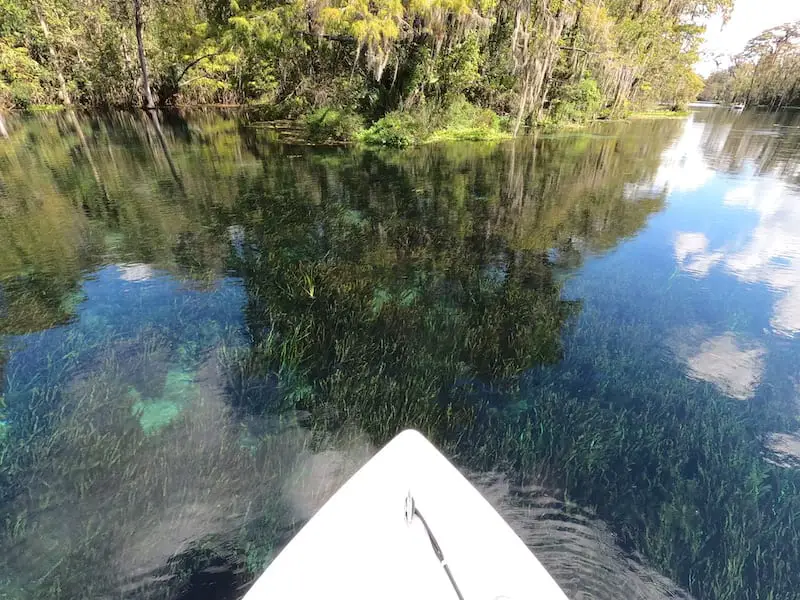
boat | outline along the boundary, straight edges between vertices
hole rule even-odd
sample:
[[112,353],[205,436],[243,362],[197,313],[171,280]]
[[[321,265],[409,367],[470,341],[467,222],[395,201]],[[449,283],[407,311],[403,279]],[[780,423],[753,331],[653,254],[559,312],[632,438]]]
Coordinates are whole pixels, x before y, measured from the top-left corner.
[[735,111],[740,111],[744,110],[746,104],[742,103],[733,103],[730,108]]
[[477,600],[568,600],[565,594],[530,550],[476,488],[420,433],[409,429],[395,437],[344,484],[301,529],[250,588],[243,600],[340,598],[350,600],[398,599]]

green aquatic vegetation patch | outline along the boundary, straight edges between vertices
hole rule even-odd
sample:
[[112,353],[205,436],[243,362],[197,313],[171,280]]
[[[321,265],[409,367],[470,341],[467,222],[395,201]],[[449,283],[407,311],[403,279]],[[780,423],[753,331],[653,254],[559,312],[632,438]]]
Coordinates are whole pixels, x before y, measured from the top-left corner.
[[422,144],[451,141],[496,141],[510,138],[507,118],[502,118],[492,110],[478,107],[461,98],[457,98],[443,108],[435,108],[423,109],[416,112],[396,111],[387,114],[357,136],[358,140],[367,145],[374,146],[384,146],[402,148]]
[[333,143],[348,142],[357,139],[363,130],[363,121],[360,116],[349,111],[328,107],[316,110],[301,119],[306,134],[310,141],[318,143]]
[[179,405],[174,402],[162,400],[136,400],[131,408],[131,413],[137,417],[144,433],[148,435],[156,433],[174,421],[180,413],[182,409]]
[[61,302],[60,307],[63,313],[70,315],[75,314],[79,305],[86,300],[85,292],[84,294],[81,290],[75,290],[64,297]]
[[683,118],[688,117],[691,113],[687,110],[657,109],[658,110],[641,111],[637,111],[630,114],[626,118],[631,120],[642,119],[677,118]]
[[157,433],[172,423],[191,402],[196,398],[197,392],[194,373],[174,369],[167,372],[161,397],[155,398],[145,398],[134,388],[129,389],[128,396],[132,402],[131,414],[137,417],[144,433],[148,435]]

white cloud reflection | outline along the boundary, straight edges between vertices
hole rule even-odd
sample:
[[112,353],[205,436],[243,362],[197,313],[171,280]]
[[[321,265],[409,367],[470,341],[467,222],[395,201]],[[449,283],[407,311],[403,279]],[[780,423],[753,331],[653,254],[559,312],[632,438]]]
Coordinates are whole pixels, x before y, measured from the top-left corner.
[[675,257],[680,269],[698,277],[705,277],[712,267],[718,263],[723,257],[722,252],[708,252],[709,240],[703,233],[691,233],[681,232],[676,237],[674,244]]
[[800,434],[796,433],[773,433],[768,435],[765,441],[765,446],[770,454],[767,458],[768,462],[784,467],[793,467],[800,466]]
[[786,335],[792,335],[800,331],[800,195],[797,190],[781,182],[773,181],[750,182],[728,193],[725,198],[726,204],[742,206],[759,213],[759,221],[742,249],[725,258],[725,268],[746,283],[764,283],[779,295],[774,306],[771,324],[776,332]]
[[626,199],[637,198],[646,195],[658,194],[664,192],[671,193],[676,192],[681,193],[694,191],[704,186],[713,177],[714,171],[708,164],[703,154],[703,143],[704,123],[695,123],[693,117],[688,117],[680,137],[662,153],[660,163],[652,182],[626,185],[624,192]]
[[655,187],[665,187],[672,192],[687,192],[696,190],[704,186],[713,176],[713,170],[707,163],[702,153],[703,143],[704,124],[694,123],[693,118],[689,118],[679,139],[664,152],[662,159],[655,178]]
[[147,264],[136,263],[117,265],[120,272],[120,278],[125,281],[132,282],[138,282],[150,280],[155,276],[155,272],[153,268]]
[[773,330],[780,335],[791,336],[800,332],[800,194],[796,188],[775,180],[750,180],[727,192],[724,197],[725,205],[758,212],[758,223],[735,250],[711,249],[705,234],[694,232],[678,232],[674,242],[674,254],[679,268],[697,277],[705,277],[715,265],[722,264],[727,271],[745,283],[764,284],[776,294],[771,323]]
[[763,375],[765,351],[761,345],[738,339],[732,331],[703,339],[702,331],[691,330],[681,335],[678,341],[672,344],[676,355],[687,366],[687,372],[690,377],[711,383],[724,393],[736,399],[745,400],[752,397]]

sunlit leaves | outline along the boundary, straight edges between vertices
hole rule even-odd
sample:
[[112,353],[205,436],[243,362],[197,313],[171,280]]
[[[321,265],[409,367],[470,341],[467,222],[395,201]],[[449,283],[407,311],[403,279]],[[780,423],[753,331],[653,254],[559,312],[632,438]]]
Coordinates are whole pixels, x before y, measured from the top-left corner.
[[[697,80],[690,74],[703,29],[693,24],[698,16],[729,9],[730,0],[378,0],[290,0],[274,3],[257,0],[191,0],[187,2],[144,3],[144,46],[150,65],[152,87],[160,104],[254,101],[270,105],[278,116],[296,117],[325,105],[361,113],[369,122],[397,109],[416,110],[432,103],[444,108],[461,94],[478,106],[515,118],[513,129],[545,119],[560,88],[589,78],[597,82],[607,114],[658,101],[682,102],[696,92]],[[32,64],[19,55],[0,52],[0,87],[5,105],[57,101],[56,68],[31,7],[40,6],[51,30],[52,45],[74,102],[85,104],[129,104],[137,100],[138,77],[130,9],[122,0],[82,0],[77,6],[62,0],[26,0],[18,4],[3,0],[0,4],[0,44],[5,48],[23,48]]]

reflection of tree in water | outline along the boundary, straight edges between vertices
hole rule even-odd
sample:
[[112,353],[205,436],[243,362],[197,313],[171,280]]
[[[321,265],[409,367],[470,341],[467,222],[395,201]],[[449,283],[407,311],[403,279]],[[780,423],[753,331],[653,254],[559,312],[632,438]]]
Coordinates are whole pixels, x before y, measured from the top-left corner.
[[[651,156],[640,157],[641,145],[625,148],[612,137],[585,142],[579,138],[496,146],[454,146],[375,155],[343,153],[307,154],[293,160],[265,159],[264,170],[271,187],[248,192],[237,220],[249,224],[241,267],[247,285],[249,325],[259,341],[257,352],[270,369],[290,370],[300,408],[311,410],[331,426],[354,420],[380,443],[404,426],[415,426],[432,434],[461,407],[471,414],[475,403],[459,401],[479,393],[495,394],[514,386],[515,377],[533,365],[551,363],[560,359],[562,326],[578,304],[561,299],[552,248],[570,246],[575,254],[610,247],[615,240],[634,233],[661,200],[626,200],[622,189],[633,171],[656,167],[659,148],[653,147]],[[637,166],[621,171],[620,164],[638,158]]]
[[[210,282],[224,270],[228,250],[224,226],[209,227],[235,198],[235,187],[228,183],[233,177],[233,166],[215,145],[220,137],[230,138],[235,129],[235,123],[198,137],[193,145],[179,145],[175,141],[185,135],[185,123],[173,116],[158,129],[141,113],[120,113],[80,118],[71,113],[26,118],[23,127],[16,127],[0,149],[4,185],[0,205],[0,236],[5,241],[0,249],[0,277],[4,282],[7,305],[23,307],[14,320],[16,331],[24,331],[20,324],[35,319],[41,329],[68,317],[59,308],[70,304],[70,295],[76,291],[82,273],[109,261],[145,263],[200,282]],[[175,181],[176,172],[187,173],[187,184]],[[27,311],[25,303],[32,302],[41,309]],[[170,147],[180,149],[178,157],[172,157]]]
[[694,113],[694,120],[703,125],[703,145],[706,150],[704,157],[715,169],[726,172],[737,173],[742,171],[748,163],[752,165],[757,175],[772,175],[793,184],[798,181],[796,158],[800,152],[800,115],[795,111],[772,112],[752,110],[739,114],[724,110],[707,110]]
[[[204,567],[222,564],[244,570],[236,580],[257,574],[293,520],[299,520],[343,479],[367,448],[409,425],[423,430],[442,445],[483,466],[510,463],[524,472],[528,457],[519,447],[530,431],[502,413],[529,367],[560,360],[562,328],[580,304],[562,299],[558,269],[634,233],[661,204],[659,198],[631,199],[624,185],[649,175],[671,130],[658,141],[634,142],[612,138],[573,138],[519,142],[516,146],[460,145],[384,154],[296,150],[259,145],[259,135],[237,136],[236,121],[210,118],[197,128],[163,126],[171,167],[141,115],[116,114],[80,121],[86,129],[83,142],[59,117],[31,122],[35,146],[8,145],[5,166],[24,206],[2,223],[14,243],[1,250],[4,281],[22,281],[25,269],[62,275],[71,284],[44,294],[63,301],[85,272],[107,262],[136,264],[124,268],[147,274],[160,269],[184,279],[215,282],[228,266],[245,279],[250,348],[213,336],[212,359],[163,373],[149,364],[196,352],[171,331],[138,332],[133,339],[109,340],[102,331],[78,334],[61,351],[87,357],[42,395],[31,394],[51,434],[26,439],[12,458],[11,514],[23,517],[4,533],[0,579],[30,596],[95,597],[129,582],[133,594],[151,577],[164,577],[160,586],[147,592],[164,597],[180,593]],[[303,472],[321,456],[330,458],[323,470],[331,487],[313,501],[293,497],[304,485],[276,474]],[[312,456],[333,434],[350,453]],[[173,416],[168,400],[177,395],[191,399],[193,409]],[[143,419],[169,421],[161,433],[148,434]],[[299,432],[296,421],[308,412],[315,435]],[[148,385],[137,384],[133,410],[130,379],[157,374]],[[370,440],[353,443],[347,431],[366,432]],[[176,191],[174,173],[179,173],[185,193]],[[87,587],[85,574],[103,572]],[[80,158],[89,149],[95,166]],[[39,320],[25,331],[53,323]]]

